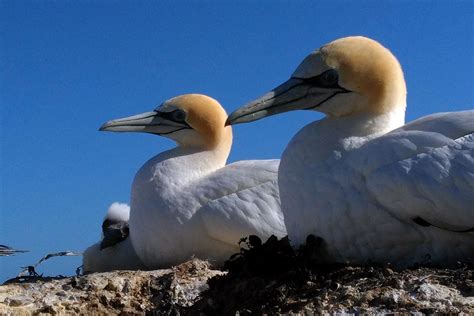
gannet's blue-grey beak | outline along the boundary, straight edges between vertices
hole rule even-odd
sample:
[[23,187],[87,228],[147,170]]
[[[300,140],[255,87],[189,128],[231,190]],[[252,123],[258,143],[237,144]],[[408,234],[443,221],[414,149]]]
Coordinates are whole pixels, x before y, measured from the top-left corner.
[[152,111],[132,116],[113,120],[104,123],[99,129],[99,131],[124,132],[141,132],[162,135],[170,134],[179,130],[191,128],[185,121],[179,121],[173,120],[173,116],[168,113],[156,111]]
[[158,112],[152,111],[124,118],[112,120],[105,123],[99,128],[99,131],[126,132],[145,132],[145,129],[150,126],[157,122],[157,116]]
[[305,89],[302,84],[302,80],[292,78],[286,82],[271,91],[256,99],[248,103],[230,114],[227,119],[226,125],[229,125],[254,121],[272,115],[290,110],[289,108],[292,100],[298,95],[303,94]]
[[310,110],[315,109],[322,104],[338,94],[352,92],[338,85],[337,78],[337,71],[330,69],[322,73],[312,77],[304,78],[294,76],[284,83],[266,94],[252,101],[230,114],[225,125],[230,125],[254,121],[269,116],[293,110]]

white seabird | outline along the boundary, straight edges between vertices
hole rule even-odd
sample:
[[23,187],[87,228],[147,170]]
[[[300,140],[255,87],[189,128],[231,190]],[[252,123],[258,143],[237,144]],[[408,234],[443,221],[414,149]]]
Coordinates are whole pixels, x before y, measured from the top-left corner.
[[257,160],[241,161],[226,165],[232,142],[232,129],[224,126],[227,116],[225,111],[217,101],[207,96],[196,94],[177,96],[165,102],[152,112],[107,122],[100,129],[104,131],[129,132],[144,132],[164,136],[175,141],[178,147],[158,154],[143,165],[136,175],[132,186],[131,199],[130,230],[131,238],[138,255],[149,268],[158,268],[173,265],[187,260],[194,255],[220,264],[231,255],[239,251],[238,243],[241,238],[252,234],[264,238],[274,235],[278,237],[286,236],[286,232],[280,207],[277,184],[278,160]]
[[87,248],[83,255],[83,270],[85,273],[94,272],[103,272],[115,270],[146,270],[145,266],[138,257],[134,249],[131,241],[129,237],[129,229],[128,225],[130,208],[127,204],[114,202],[109,208],[102,225],[103,236],[101,241]]
[[474,262],[474,137],[474,111],[439,113],[423,117],[405,125],[406,87],[401,67],[391,52],[376,41],[363,37],[347,37],[332,42],[313,52],[303,60],[289,80],[275,89],[232,113],[226,124],[248,122],[279,113],[298,109],[318,111],[327,114],[325,118],[307,125],[294,136],[283,153],[279,171],[279,187],[285,221],[290,240],[295,246],[303,243],[308,234],[318,235],[326,241],[327,261],[358,263],[377,262],[405,266],[417,263],[454,264],[457,260]]

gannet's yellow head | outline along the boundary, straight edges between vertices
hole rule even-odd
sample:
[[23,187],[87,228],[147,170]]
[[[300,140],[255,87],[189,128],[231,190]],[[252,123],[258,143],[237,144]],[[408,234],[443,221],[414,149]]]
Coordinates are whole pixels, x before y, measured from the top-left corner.
[[259,98],[238,109],[229,116],[226,124],[233,124],[253,121],[268,116],[288,111],[300,109],[320,111],[332,117],[338,117],[362,113],[384,113],[399,109],[404,111],[406,104],[406,88],[403,73],[399,63],[393,54],[379,43],[366,37],[357,36],[341,38],[325,45],[308,55],[297,68],[288,81]]
[[142,132],[156,134],[170,138],[177,142],[180,146],[192,146],[210,149],[223,145],[231,146],[232,138],[232,132],[230,126],[224,127],[227,116],[226,112],[219,103],[219,102],[212,98],[201,94],[187,94],[172,98],[166,101],[153,111],[125,118],[113,120],[106,123],[99,129],[103,131],[126,132]]

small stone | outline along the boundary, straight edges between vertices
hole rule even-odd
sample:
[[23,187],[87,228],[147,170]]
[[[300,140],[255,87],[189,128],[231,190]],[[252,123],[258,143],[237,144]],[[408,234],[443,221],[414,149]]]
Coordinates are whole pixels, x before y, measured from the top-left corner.
[[33,299],[29,297],[23,296],[10,297],[8,305],[14,307],[22,306],[23,305],[27,305],[33,302]]
[[72,289],[72,286],[67,284],[63,284],[62,287],[62,288],[64,291],[68,291]]
[[382,273],[385,277],[390,276],[391,276],[395,273],[394,272],[393,270],[389,268],[385,268],[382,272]]
[[113,292],[117,290],[117,288],[112,282],[108,282],[108,283],[104,288],[104,290]]

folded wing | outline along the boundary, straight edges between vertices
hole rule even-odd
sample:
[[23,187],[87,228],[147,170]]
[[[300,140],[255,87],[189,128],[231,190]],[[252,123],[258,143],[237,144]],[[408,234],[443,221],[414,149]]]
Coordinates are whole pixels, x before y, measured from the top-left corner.
[[362,175],[366,181],[368,190],[375,200],[394,215],[405,220],[411,220],[423,226],[435,226],[442,229],[460,232],[470,232],[474,227],[474,111],[466,111],[451,113],[441,113],[422,118],[372,141],[363,146],[353,157],[356,164],[363,164]]
[[201,218],[211,238],[236,246],[240,238],[250,235],[256,235],[264,239],[273,234],[279,237],[286,236],[286,231],[280,206],[277,179],[279,160],[260,160],[256,161],[241,161],[230,164],[207,177],[197,189],[197,194],[204,195],[209,198],[200,209],[197,215]]

